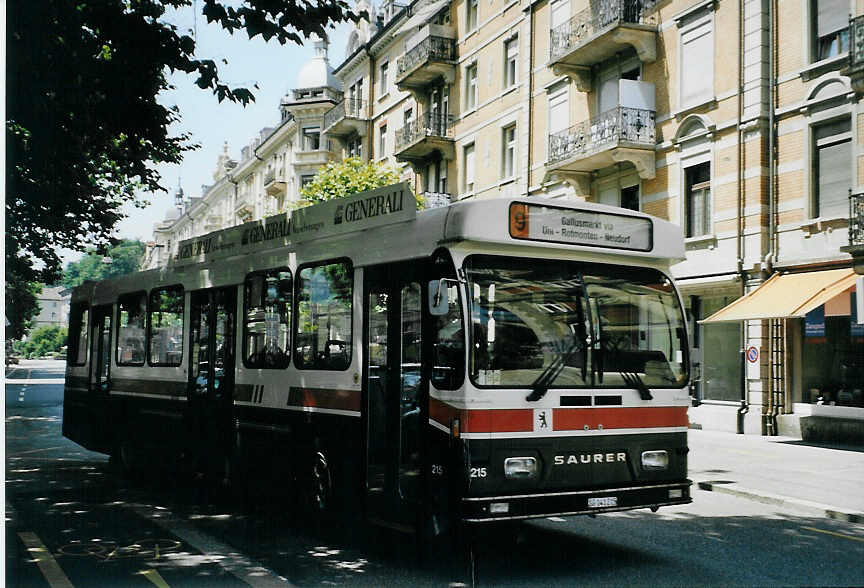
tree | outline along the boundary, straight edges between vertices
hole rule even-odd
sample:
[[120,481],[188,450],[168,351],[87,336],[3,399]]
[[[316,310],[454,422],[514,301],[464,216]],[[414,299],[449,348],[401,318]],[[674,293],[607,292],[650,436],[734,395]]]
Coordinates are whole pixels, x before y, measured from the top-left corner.
[[27,334],[31,326],[33,317],[39,313],[39,306],[37,298],[42,289],[42,285],[37,283],[28,281],[13,273],[7,272],[5,290],[6,320],[6,339],[10,341],[20,339]]
[[140,271],[141,261],[146,250],[146,245],[139,240],[124,240],[119,244],[109,249],[104,257],[94,249],[90,249],[80,261],[68,263],[62,281],[63,285],[70,288],[79,285],[87,280],[96,281]]
[[20,353],[29,358],[36,358],[46,356],[53,353],[59,353],[63,347],[67,345],[67,328],[54,325],[50,325],[41,327],[35,330],[26,341],[20,342],[14,345],[15,351]]
[[168,126],[180,120],[178,108],[159,104],[157,95],[172,88],[168,74],[180,72],[195,76],[197,86],[212,92],[218,99],[246,104],[255,98],[248,88],[231,88],[220,80],[216,62],[196,56],[196,40],[165,20],[173,11],[199,5],[207,21],[232,32],[243,30],[250,37],[298,42],[314,33],[324,38],[326,26],[364,16],[353,13],[345,0],[318,0],[309,3],[290,0],[89,0],[24,0],[7,3],[6,193],[6,272],[20,282],[55,282],[61,274],[60,249],[82,251],[91,246],[100,251],[116,243],[111,230],[123,216],[121,207],[128,203],[142,204],[135,191],[165,191],[154,164],[180,162],[184,152],[197,147],[186,134],[172,135]]
[[[399,173],[390,166],[374,161],[365,162],[356,157],[350,157],[341,162],[332,162],[320,169],[311,181],[301,188],[300,193],[305,205],[321,202],[396,183],[400,180]],[[422,199],[417,196],[418,206],[422,203]]]

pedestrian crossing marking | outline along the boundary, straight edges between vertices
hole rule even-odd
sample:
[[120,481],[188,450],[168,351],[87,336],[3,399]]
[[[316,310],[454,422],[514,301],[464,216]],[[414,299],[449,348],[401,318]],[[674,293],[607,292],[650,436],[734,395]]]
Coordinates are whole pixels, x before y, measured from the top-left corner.
[[73,588],[73,584],[65,574],[55,559],[36,534],[31,532],[19,532],[18,535],[42,573],[46,580],[52,588]]

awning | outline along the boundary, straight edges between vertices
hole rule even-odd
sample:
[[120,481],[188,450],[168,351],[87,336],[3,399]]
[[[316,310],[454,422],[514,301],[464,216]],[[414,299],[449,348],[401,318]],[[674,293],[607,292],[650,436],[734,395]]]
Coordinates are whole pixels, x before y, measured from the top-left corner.
[[411,32],[416,28],[423,25],[445,6],[449,4],[450,0],[436,0],[422,5],[419,4],[414,7],[414,14],[404,23],[393,32],[393,38],[402,34]]
[[703,324],[729,321],[752,320],[779,318],[799,318],[855,285],[855,274],[852,268],[791,274],[775,274],[756,289],[705,319],[699,322]]

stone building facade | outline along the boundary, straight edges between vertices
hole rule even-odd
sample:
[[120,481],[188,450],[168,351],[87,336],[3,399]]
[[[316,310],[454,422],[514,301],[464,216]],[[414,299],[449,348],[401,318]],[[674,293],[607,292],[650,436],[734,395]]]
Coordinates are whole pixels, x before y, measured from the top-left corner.
[[[829,439],[864,438],[864,334],[861,278],[853,273],[852,252],[862,245],[861,188],[864,180],[864,111],[860,104],[864,59],[854,57],[864,49],[864,30],[848,17],[864,12],[862,0],[416,0],[408,5],[391,0],[377,7],[360,2],[371,16],[351,33],[344,61],[333,70],[332,105],[321,109],[321,131],[333,147],[327,157],[357,156],[396,163],[415,189],[441,202],[507,196],[581,199],[641,210],[683,226],[687,257],[673,268],[687,309],[693,354],[693,426]],[[246,165],[263,173],[265,161],[242,161],[228,174],[236,180]],[[289,144],[284,161],[297,162],[297,123]],[[298,170],[286,178],[285,199],[293,197]]]

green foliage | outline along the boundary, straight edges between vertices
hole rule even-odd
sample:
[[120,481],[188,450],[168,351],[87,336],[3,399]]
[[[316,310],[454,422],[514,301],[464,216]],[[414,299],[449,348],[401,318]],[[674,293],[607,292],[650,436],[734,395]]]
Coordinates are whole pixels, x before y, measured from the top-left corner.
[[17,340],[26,335],[31,326],[33,317],[39,314],[38,294],[42,292],[42,285],[22,279],[19,275],[7,271],[5,291],[5,303],[7,324],[5,333],[7,340]]
[[117,245],[108,250],[105,256],[100,254],[94,249],[90,249],[80,261],[69,263],[64,272],[62,283],[67,287],[75,287],[87,280],[97,281],[138,271],[147,246],[139,240],[123,240]]
[[181,162],[184,152],[197,148],[188,134],[172,134],[171,125],[180,121],[178,107],[159,104],[158,95],[172,88],[168,75],[179,72],[193,76],[198,87],[212,92],[217,99],[247,104],[255,98],[248,88],[231,88],[220,79],[216,61],[200,57],[191,31],[182,32],[167,20],[178,10],[200,9],[208,21],[230,32],[243,31],[251,38],[261,35],[266,40],[299,42],[313,33],[323,37],[327,26],[361,17],[343,0],[318,0],[311,2],[279,0],[16,0],[5,6],[7,30],[6,111],[6,271],[20,281],[53,283],[61,277],[61,249],[84,251],[91,247],[101,251],[118,242],[111,235],[125,204],[145,205],[135,193],[165,191],[155,164]]
[[[300,193],[305,205],[326,201],[400,182],[399,173],[389,165],[373,161],[365,162],[356,157],[350,157],[341,162],[332,162],[318,171],[313,180],[300,189]],[[422,201],[421,197],[417,197],[419,208]]]
[[63,347],[67,345],[67,328],[54,325],[50,326],[44,326],[35,330],[26,341],[18,342],[12,346],[16,351],[28,358],[37,358],[60,352]]

